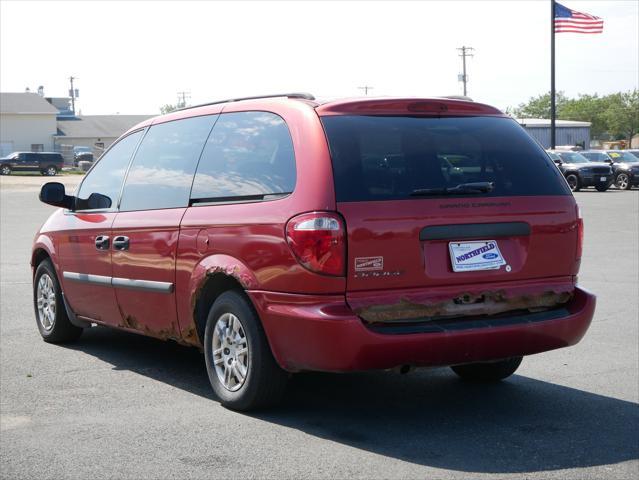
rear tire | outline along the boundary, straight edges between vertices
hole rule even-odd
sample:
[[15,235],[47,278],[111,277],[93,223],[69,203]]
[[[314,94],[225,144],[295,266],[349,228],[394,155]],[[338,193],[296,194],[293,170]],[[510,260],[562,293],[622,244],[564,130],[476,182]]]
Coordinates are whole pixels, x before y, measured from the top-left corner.
[[62,343],[77,340],[82,333],[83,329],[71,324],[66,311],[60,286],[52,264],[49,260],[44,260],[38,266],[34,277],[33,290],[33,296],[36,321],[39,331],[44,341],[50,343]]
[[492,382],[496,382],[506,378],[513,374],[518,368],[522,361],[522,357],[514,357],[494,362],[466,364],[464,365],[451,366],[452,370],[461,378],[466,381],[485,383]]
[[575,174],[570,174],[566,176],[566,179],[569,185],[570,189],[574,192],[578,192],[579,191],[581,187],[581,183],[579,177]]
[[259,318],[250,302],[243,293],[236,291],[227,291],[220,295],[211,307],[207,319],[204,338],[204,350],[207,371],[212,388],[223,406],[235,410],[246,411],[269,406],[278,402],[284,393],[289,375],[279,367],[273,356]]
[[2,165],[0,168],[0,174],[3,175],[10,175],[11,173],[11,167],[7,165]]

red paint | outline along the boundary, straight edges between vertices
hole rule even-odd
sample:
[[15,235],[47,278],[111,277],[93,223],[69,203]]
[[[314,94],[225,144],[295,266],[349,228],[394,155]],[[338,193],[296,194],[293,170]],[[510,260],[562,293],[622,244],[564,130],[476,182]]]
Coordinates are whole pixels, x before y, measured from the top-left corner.
[[[463,293],[502,290],[507,295],[532,295],[549,290],[557,292],[571,291],[579,268],[580,226],[573,196],[492,198],[488,201],[451,199],[415,199],[398,201],[336,204],[329,149],[319,117],[323,115],[367,114],[408,115],[474,115],[505,116],[492,107],[454,99],[407,99],[343,100],[321,105],[315,102],[283,99],[252,100],[183,110],[146,121],[131,129],[194,116],[254,110],[269,111],[282,117],[290,129],[297,165],[297,182],[293,194],[267,202],[205,205],[177,209],[111,213],[54,213],[37,234],[33,249],[50,255],[61,279],[63,271],[173,283],[174,291],[168,294],[101,287],[62,280],[64,292],[74,312],[106,324],[198,344],[194,320],[194,307],[204,284],[213,274],[231,277],[249,294],[261,319],[275,357],[283,368],[293,371],[306,369],[340,371],[393,367],[401,364],[442,365],[535,353],[574,344],[583,336],[594,314],[595,297],[579,289],[568,307],[571,314],[563,318],[531,324],[436,334],[387,335],[371,332],[352,310],[401,300],[429,302],[453,298]],[[531,236],[499,238],[497,244],[512,269],[507,275],[503,270],[468,273],[452,273],[446,241],[419,241],[419,231],[427,225],[524,221],[531,226]],[[331,276],[315,273],[301,265],[286,240],[286,224],[291,218],[310,212],[326,212],[343,219],[346,233],[345,275]],[[132,247],[127,251],[97,251],[94,244],[96,235],[129,236]],[[374,266],[382,265],[388,275],[354,276],[355,261],[372,257]],[[455,205],[467,202],[486,203],[478,206]]]
[[[112,239],[122,234],[129,237],[131,247],[125,251],[112,251],[112,276],[115,277],[175,283],[175,268],[180,221],[186,209],[167,209],[118,213],[111,230]],[[150,335],[159,334],[176,337],[179,335],[175,295],[155,292],[116,288],[115,292],[120,308],[123,324],[137,330],[146,330]]]

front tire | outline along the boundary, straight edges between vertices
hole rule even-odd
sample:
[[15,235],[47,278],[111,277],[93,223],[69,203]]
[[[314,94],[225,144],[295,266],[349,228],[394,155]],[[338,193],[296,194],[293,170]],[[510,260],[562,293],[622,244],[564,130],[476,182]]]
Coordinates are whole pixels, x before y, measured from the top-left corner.
[[621,172],[616,176],[615,181],[615,185],[618,189],[625,190],[630,190],[631,186],[630,178],[628,174],[624,172]]
[[523,360],[521,356],[493,362],[479,363],[451,366],[452,370],[461,378],[467,381],[485,383],[496,382],[506,378],[513,374],[518,368]]
[[45,171],[47,176],[56,176],[58,171],[57,167],[53,166],[49,166]]
[[570,188],[572,192],[577,192],[579,191],[581,187],[581,183],[579,177],[575,174],[570,174],[566,176],[566,179]]
[[218,297],[209,311],[205,328],[204,349],[207,371],[212,388],[223,406],[234,410],[245,411],[272,405],[280,400],[285,390],[288,376],[277,364],[272,354],[265,334],[257,314],[247,298],[242,293],[235,291],[227,291]]
[[83,329],[71,324],[66,311],[60,286],[52,264],[49,260],[44,260],[37,266],[33,286],[33,296],[36,321],[40,334],[45,342],[54,343],[62,343],[77,340],[82,333]]
[[3,175],[9,175],[11,174],[11,170],[10,166],[6,165],[2,165],[0,168],[0,174]]

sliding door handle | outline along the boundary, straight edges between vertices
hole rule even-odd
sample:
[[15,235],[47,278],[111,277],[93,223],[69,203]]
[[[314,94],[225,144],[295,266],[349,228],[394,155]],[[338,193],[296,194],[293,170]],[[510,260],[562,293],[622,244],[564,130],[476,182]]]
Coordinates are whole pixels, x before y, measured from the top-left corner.
[[129,248],[129,237],[123,236],[116,236],[113,241],[113,246],[114,250],[120,250],[118,251],[128,250]]

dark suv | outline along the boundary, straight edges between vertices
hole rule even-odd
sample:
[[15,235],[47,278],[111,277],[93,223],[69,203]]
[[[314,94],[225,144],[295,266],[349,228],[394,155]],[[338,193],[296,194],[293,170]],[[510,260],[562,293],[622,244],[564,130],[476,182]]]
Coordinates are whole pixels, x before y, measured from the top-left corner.
[[572,191],[578,191],[582,188],[592,186],[601,192],[605,191],[609,188],[613,181],[613,173],[611,167],[606,163],[595,163],[590,161],[579,152],[553,150],[555,151],[548,151],[551,158],[557,165],[560,170],[564,175]]
[[13,171],[38,171],[43,175],[55,176],[62,168],[64,164],[64,159],[60,153],[46,152],[14,152],[5,157],[0,158],[0,174],[5,175],[9,175]]
[[337,100],[323,104],[305,93],[211,103],[147,120],[123,135],[93,166],[72,196],[59,183],[44,184],[39,198],[58,207],[35,236],[32,255],[34,307],[40,335],[49,343],[76,340],[84,329],[97,324],[202,348],[210,382],[222,404],[239,410],[271,404],[282,395],[290,373],[310,370],[336,372],[449,365],[462,379],[497,381],[514,373],[524,356],[575,344],[585,335],[595,311],[595,297],[576,285],[582,251],[583,223],[576,203],[562,175],[538,144],[512,118],[489,106],[462,100],[410,98]]
[[614,182],[616,187],[623,190],[630,190],[634,186],[639,186],[639,158],[629,151],[623,150],[609,150],[605,152],[610,159],[610,164],[614,173]]

